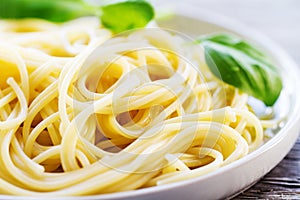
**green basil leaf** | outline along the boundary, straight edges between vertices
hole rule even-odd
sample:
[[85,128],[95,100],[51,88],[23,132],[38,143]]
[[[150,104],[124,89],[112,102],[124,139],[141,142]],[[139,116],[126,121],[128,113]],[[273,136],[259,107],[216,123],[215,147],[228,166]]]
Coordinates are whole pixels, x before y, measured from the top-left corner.
[[110,29],[114,32],[117,33],[131,29],[144,27],[149,21],[153,19],[154,15],[154,11],[151,5],[145,1],[141,0],[132,0],[123,2],[120,3],[112,4],[102,7],[102,12],[101,20],[104,26]]
[[244,92],[254,97],[263,101],[268,106],[272,106],[278,98],[282,89],[282,81],[279,73],[276,68],[271,62],[268,57],[256,48],[245,41],[235,36],[227,34],[218,34],[214,35],[206,36],[196,41],[204,47],[206,63],[214,75],[225,82],[238,88]]
[[40,18],[55,22],[63,22],[74,19],[79,17],[92,15],[97,16],[101,19],[103,25],[107,28],[116,33],[136,28],[144,27],[154,16],[154,11],[152,6],[144,0],[130,0],[98,7],[90,4],[83,0],[0,0],[0,18],[11,19],[34,18]]
[[0,18],[11,19],[34,18],[39,18],[44,19],[55,22],[62,22],[74,19],[79,17],[94,14],[87,8],[87,4],[82,0],[0,0]]

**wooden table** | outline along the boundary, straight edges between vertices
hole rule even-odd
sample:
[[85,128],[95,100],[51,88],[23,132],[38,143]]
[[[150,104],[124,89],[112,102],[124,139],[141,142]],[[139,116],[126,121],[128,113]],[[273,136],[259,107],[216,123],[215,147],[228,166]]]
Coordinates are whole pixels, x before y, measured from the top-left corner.
[[[284,48],[294,59],[300,66],[300,0],[185,0],[185,2],[190,3],[205,9],[230,17],[235,18],[255,29],[263,33],[272,39]],[[273,170],[257,183],[249,189],[234,198],[235,199],[300,199],[300,137],[288,155]]]

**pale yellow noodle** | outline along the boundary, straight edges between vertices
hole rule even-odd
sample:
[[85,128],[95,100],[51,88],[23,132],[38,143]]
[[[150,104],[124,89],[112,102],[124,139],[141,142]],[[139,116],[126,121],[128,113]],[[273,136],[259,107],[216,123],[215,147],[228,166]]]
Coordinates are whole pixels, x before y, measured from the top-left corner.
[[0,119],[0,194],[40,196],[39,195],[57,196],[101,194],[135,189],[165,184],[190,179],[212,172],[245,156],[256,149],[262,144],[264,135],[262,124],[269,127],[268,121],[260,121],[248,105],[248,95],[216,79],[210,72],[205,63],[202,49],[198,46],[186,45],[186,41],[180,37],[158,28],[140,30],[115,37],[99,23],[98,19],[88,17],[61,24],[56,24],[40,20],[13,20],[0,22]]

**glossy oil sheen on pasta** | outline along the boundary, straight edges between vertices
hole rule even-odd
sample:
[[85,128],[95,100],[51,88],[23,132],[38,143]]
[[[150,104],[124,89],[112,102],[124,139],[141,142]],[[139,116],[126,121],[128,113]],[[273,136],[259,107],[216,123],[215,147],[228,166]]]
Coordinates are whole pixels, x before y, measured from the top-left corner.
[[234,88],[214,78],[206,66],[201,48],[187,43],[183,38],[167,31],[156,28],[140,30],[113,37],[109,31],[101,27],[97,18],[83,18],[59,25],[39,20],[0,21],[0,154],[0,194],[23,195],[51,195],[56,196],[101,194],[136,189],[175,182],[201,176],[241,158],[257,148],[263,141],[263,125],[247,103],[248,96]]

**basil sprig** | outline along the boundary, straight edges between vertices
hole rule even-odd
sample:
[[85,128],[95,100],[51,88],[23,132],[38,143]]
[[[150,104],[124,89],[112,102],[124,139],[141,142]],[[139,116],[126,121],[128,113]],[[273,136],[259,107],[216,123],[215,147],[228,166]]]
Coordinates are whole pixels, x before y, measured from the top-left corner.
[[203,46],[205,51],[205,59],[208,66],[214,75],[221,80],[240,89],[242,91],[264,102],[265,106],[272,106],[278,98],[282,89],[282,81],[279,73],[276,68],[271,62],[267,56],[250,44],[238,37],[228,34],[216,34],[214,35],[209,35],[201,38],[196,41]]
[[98,7],[87,3],[83,0],[0,0],[0,18],[10,19],[33,18],[40,18],[55,22],[63,22],[84,16],[94,15],[99,17],[105,27],[116,33],[136,28],[144,27],[147,23],[153,19],[154,15],[154,11],[151,5],[147,2],[143,0],[130,0]]

